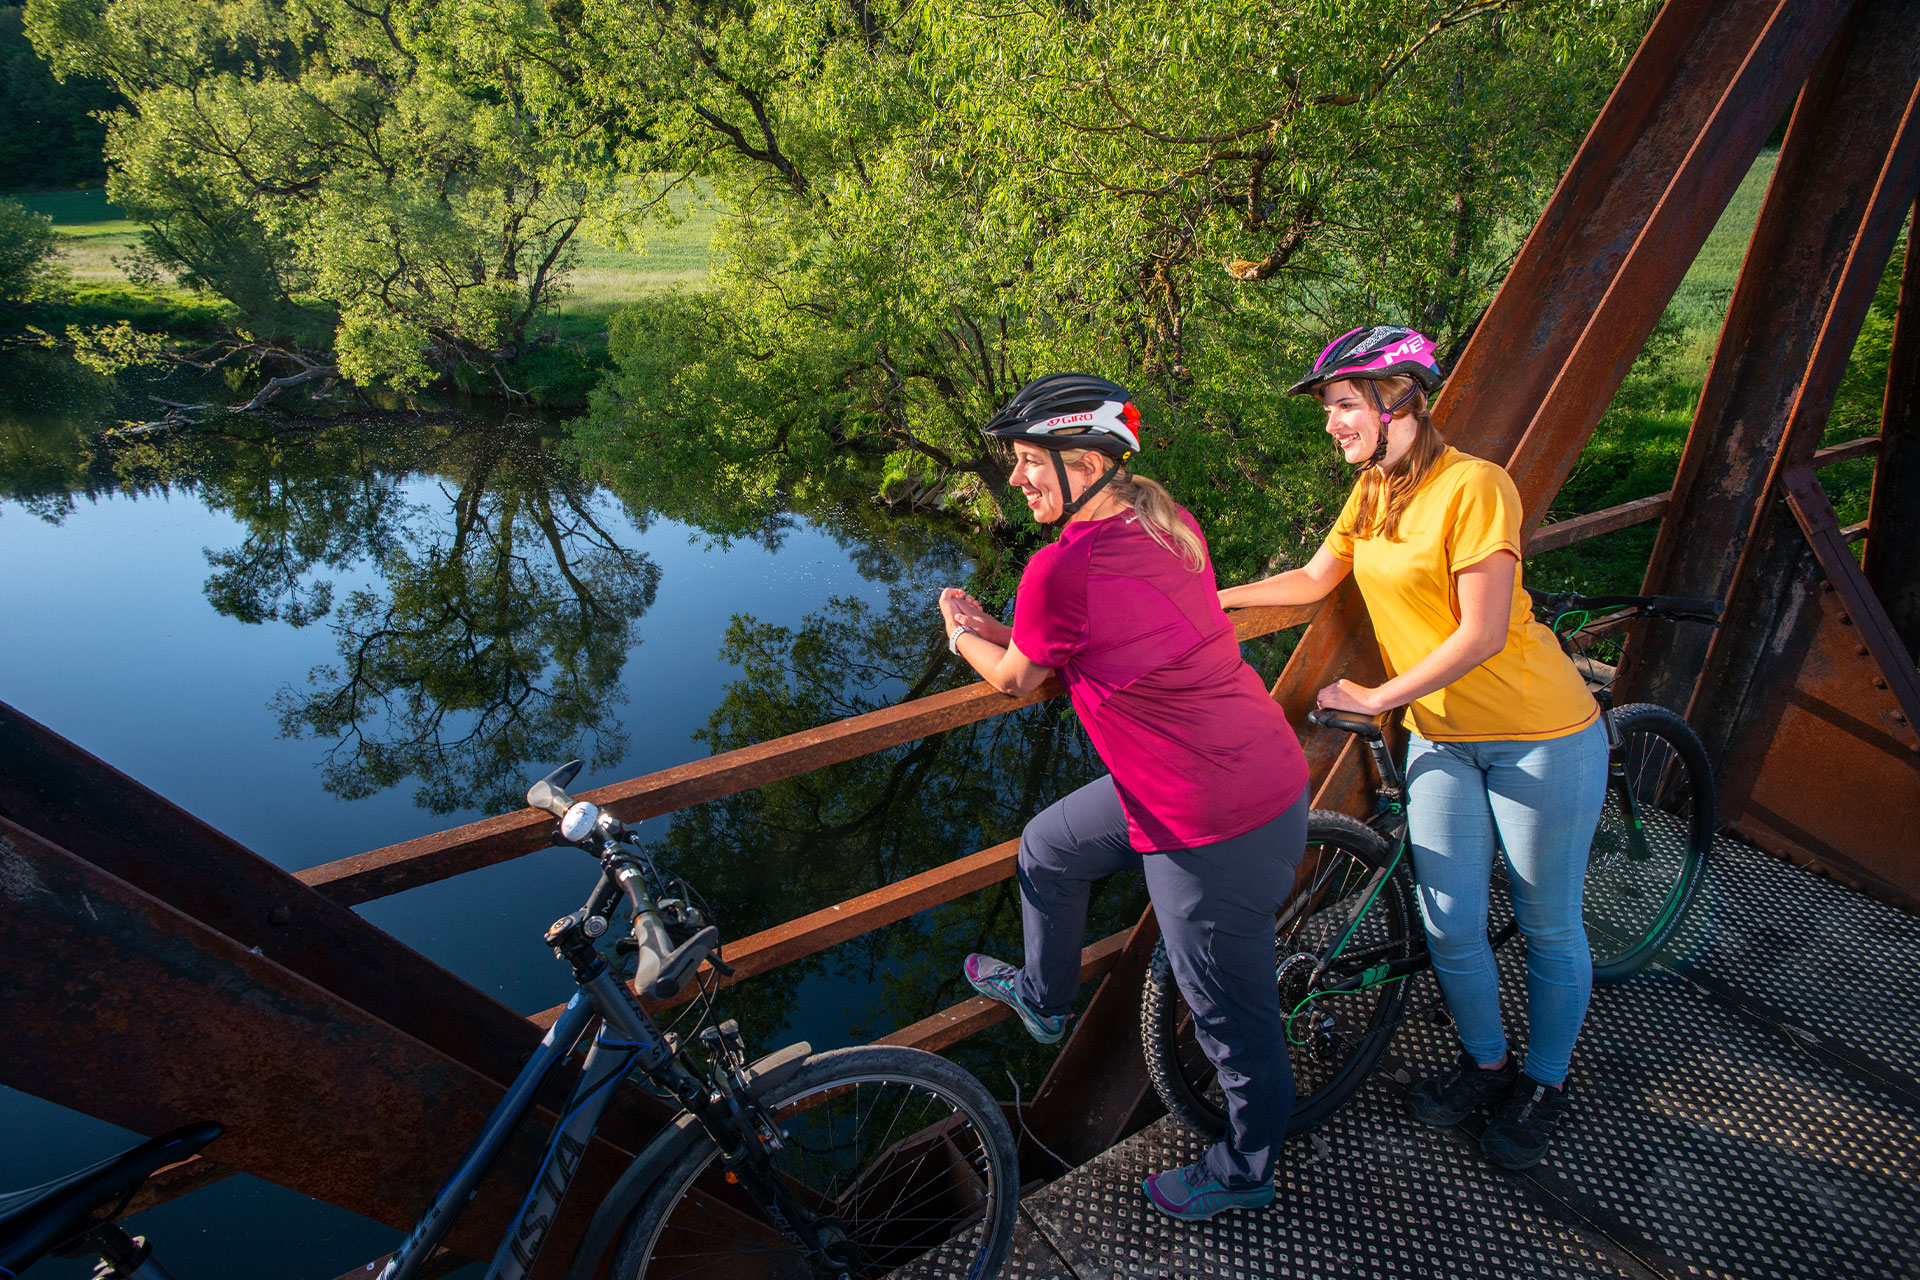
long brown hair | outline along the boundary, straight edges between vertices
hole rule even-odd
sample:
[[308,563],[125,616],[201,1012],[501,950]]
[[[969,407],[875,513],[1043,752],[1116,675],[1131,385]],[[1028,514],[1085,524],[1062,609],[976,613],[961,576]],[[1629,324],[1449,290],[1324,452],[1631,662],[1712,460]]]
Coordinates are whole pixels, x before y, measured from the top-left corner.
[[[1425,392],[1409,377],[1372,380],[1371,387],[1376,394],[1375,405],[1392,405],[1411,392],[1405,411],[1416,419],[1416,433],[1412,444],[1390,473],[1383,476],[1378,466],[1367,466],[1358,483],[1359,492],[1351,535],[1356,538],[1369,538],[1378,533],[1390,541],[1398,541],[1398,523],[1414,494],[1429,475],[1447,447],[1433,423]],[[1380,500],[1383,486],[1386,499]]]
[[[1187,521],[1181,518],[1177,504],[1167,489],[1157,481],[1133,474],[1113,463],[1116,473],[1104,489],[1131,509],[1138,522],[1154,541],[1174,554],[1189,572],[1199,572],[1205,563],[1204,545],[1199,535]],[[1072,466],[1093,450],[1064,450],[1060,455],[1063,462]]]

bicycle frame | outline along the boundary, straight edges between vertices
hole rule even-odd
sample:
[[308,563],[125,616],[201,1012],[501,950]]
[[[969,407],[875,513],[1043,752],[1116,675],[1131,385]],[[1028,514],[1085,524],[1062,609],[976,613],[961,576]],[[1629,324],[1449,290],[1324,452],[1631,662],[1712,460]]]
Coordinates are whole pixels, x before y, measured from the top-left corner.
[[638,1060],[644,1069],[657,1069],[671,1059],[663,1038],[651,1019],[629,999],[618,979],[603,965],[598,973],[577,977],[579,987],[496,1107],[455,1172],[380,1273],[379,1280],[413,1280],[493,1164],[507,1138],[522,1119],[549,1075],[577,1046],[595,1022],[599,1022],[578,1077],[527,1194],[485,1274],[488,1280],[525,1280],[603,1112],[616,1087]]

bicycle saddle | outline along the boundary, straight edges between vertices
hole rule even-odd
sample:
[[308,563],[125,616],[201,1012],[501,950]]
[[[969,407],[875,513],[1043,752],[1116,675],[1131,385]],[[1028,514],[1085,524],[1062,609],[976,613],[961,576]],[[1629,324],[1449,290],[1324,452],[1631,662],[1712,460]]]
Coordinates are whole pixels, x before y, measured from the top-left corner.
[[1380,740],[1384,735],[1380,722],[1374,717],[1327,709],[1316,709],[1308,714],[1308,721],[1319,726],[1356,734],[1370,741]]
[[176,1129],[99,1163],[36,1187],[0,1195],[0,1272],[19,1273],[38,1259],[70,1246],[91,1225],[96,1212],[129,1195],[158,1169],[187,1159],[224,1132],[223,1124],[203,1122]]

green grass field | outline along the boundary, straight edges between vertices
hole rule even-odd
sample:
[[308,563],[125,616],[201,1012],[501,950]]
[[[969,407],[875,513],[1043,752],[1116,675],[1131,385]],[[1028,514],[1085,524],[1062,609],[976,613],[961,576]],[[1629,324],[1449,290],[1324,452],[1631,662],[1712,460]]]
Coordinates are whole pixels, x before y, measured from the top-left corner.
[[[677,221],[671,226],[648,229],[642,251],[613,248],[588,240],[579,240],[580,252],[559,312],[569,319],[605,321],[619,306],[655,291],[676,286],[698,286],[706,281],[709,244],[718,212],[700,193],[681,191],[670,200]],[[75,284],[91,291],[133,287],[120,263],[138,247],[141,227],[108,201],[102,188],[12,193],[9,197],[52,219],[56,231],[63,237],[62,260]],[[162,293],[185,294],[178,286],[163,280]]]
[[106,192],[99,188],[14,193],[10,196],[34,212],[48,216],[63,239],[62,260],[76,285],[128,285],[126,273],[113,261],[129,254],[138,246],[140,227],[107,201]]

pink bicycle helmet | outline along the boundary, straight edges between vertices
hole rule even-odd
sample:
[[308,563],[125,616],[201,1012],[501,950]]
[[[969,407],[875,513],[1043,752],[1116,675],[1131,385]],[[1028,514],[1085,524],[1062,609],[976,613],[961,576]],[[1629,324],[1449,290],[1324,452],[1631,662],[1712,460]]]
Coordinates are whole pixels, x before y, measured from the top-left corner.
[[1429,394],[1441,386],[1444,378],[1437,365],[1434,343],[1422,333],[1396,324],[1358,327],[1335,338],[1317,358],[1309,374],[1288,388],[1288,395],[1309,393],[1327,382],[1345,379],[1374,380],[1402,376],[1413,378]]
[[[1383,429],[1414,396],[1412,388],[1391,406],[1384,404],[1373,383],[1385,378],[1408,377],[1429,394],[1442,386],[1443,376],[1438,368],[1433,341],[1413,329],[1395,325],[1374,325],[1352,329],[1333,340],[1318,357],[1308,375],[1288,388],[1289,395],[1312,393],[1328,382],[1347,380],[1360,381],[1380,418]],[[1384,429],[1371,456],[1357,465],[1363,468],[1378,464],[1386,455],[1389,440]]]

